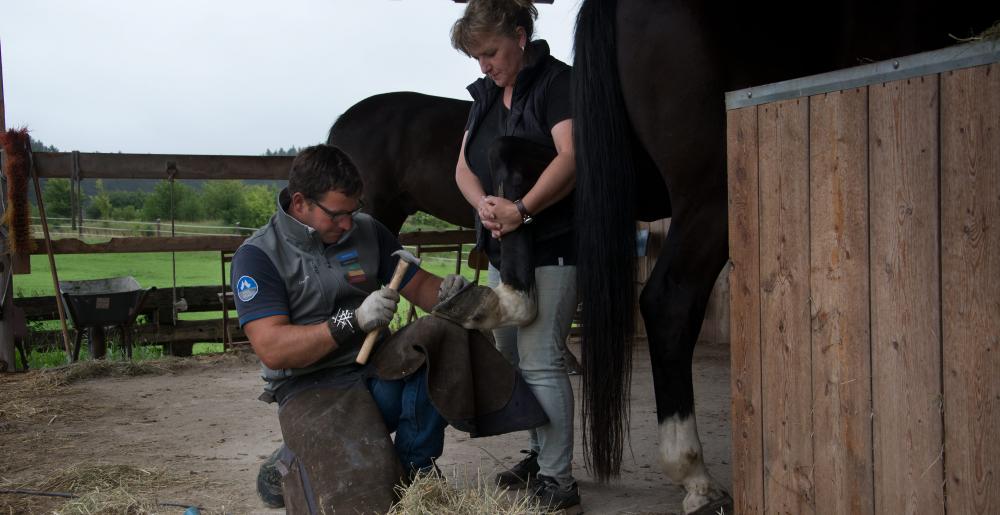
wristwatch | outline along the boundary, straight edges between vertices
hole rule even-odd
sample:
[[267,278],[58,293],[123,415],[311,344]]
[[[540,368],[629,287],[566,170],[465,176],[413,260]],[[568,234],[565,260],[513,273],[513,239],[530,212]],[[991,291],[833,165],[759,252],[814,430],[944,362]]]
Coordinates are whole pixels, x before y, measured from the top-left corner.
[[529,224],[533,222],[533,216],[528,212],[523,203],[521,199],[514,200],[514,204],[521,216],[523,224]]

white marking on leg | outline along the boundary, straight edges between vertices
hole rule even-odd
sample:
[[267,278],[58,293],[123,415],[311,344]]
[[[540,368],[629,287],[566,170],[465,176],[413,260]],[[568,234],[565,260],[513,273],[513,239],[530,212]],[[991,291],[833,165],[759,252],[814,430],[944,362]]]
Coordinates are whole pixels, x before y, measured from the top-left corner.
[[659,426],[660,446],[660,458],[666,474],[672,481],[683,486],[687,493],[683,502],[684,513],[690,513],[707,504],[728,495],[711,477],[704,464],[702,448],[697,431],[695,416],[692,414],[685,418],[675,415],[663,421]]
[[537,306],[534,291],[522,292],[502,283],[494,289],[499,299],[499,321],[496,327],[513,326],[525,326],[532,322],[537,314]]

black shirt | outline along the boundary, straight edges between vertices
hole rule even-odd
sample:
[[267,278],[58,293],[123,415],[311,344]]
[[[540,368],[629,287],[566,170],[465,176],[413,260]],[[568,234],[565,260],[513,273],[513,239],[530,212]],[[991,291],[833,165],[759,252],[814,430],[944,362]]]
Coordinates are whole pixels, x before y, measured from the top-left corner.
[[[484,176],[480,171],[489,170],[489,148],[497,138],[508,135],[508,119],[511,111],[503,104],[502,95],[496,95],[492,104],[483,115],[477,127],[473,131],[474,106],[465,127],[472,137],[466,142],[465,155],[468,166],[478,176]],[[541,141],[555,152],[555,146],[551,134],[552,128],[559,123],[572,117],[570,93],[570,70],[566,69],[553,78],[546,91],[542,123],[546,133],[535,135],[534,141]],[[534,250],[534,266],[569,265],[576,265],[574,236],[572,232],[565,232],[535,243]],[[498,240],[486,237],[487,255],[498,256]],[[485,189],[490,193],[488,184],[483,184]]]

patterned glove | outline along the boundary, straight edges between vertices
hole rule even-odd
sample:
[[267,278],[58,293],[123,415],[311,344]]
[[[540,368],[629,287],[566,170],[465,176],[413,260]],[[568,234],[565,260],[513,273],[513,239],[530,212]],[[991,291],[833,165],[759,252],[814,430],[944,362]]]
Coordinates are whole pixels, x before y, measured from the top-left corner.
[[396,311],[399,298],[399,293],[386,287],[383,287],[378,290],[371,293],[355,311],[355,315],[361,330],[367,332],[378,327],[387,326],[392,319]]
[[439,288],[438,302],[443,302],[456,294],[470,283],[469,281],[462,276],[457,274],[450,274],[443,278],[442,282]]

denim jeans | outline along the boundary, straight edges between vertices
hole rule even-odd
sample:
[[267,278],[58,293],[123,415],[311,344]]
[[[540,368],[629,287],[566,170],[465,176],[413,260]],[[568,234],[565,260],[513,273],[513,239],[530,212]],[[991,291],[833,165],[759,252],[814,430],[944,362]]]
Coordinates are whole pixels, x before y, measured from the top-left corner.
[[444,442],[444,431],[447,423],[431,403],[428,394],[426,384],[426,367],[422,367],[419,371],[405,378],[397,380],[383,380],[373,377],[368,379],[368,387],[381,413],[390,433],[395,432],[394,446],[405,471],[429,470],[433,467],[434,461],[442,454]]
[[[572,386],[564,366],[563,351],[577,305],[575,266],[543,266],[535,269],[538,315],[532,323],[524,327],[509,327],[493,330],[497,348],[518,369],[550,419],[549,424],[530,431],[530,449],[538,453],[539,473],[553,478],[562,486],[573,482],[572,465],[574,434],[574,400]],[[489,272],[489,285],[494,288],[499,282],[499,271],[491,266]]]

